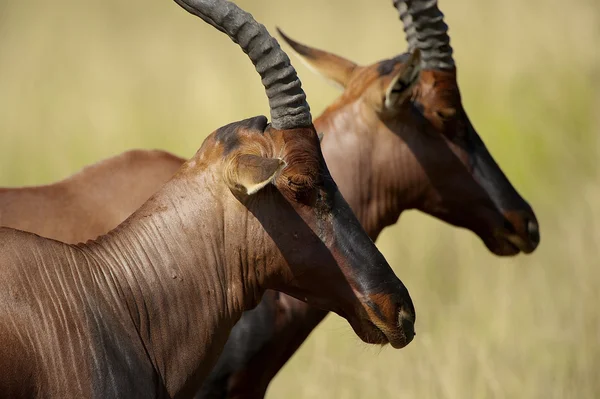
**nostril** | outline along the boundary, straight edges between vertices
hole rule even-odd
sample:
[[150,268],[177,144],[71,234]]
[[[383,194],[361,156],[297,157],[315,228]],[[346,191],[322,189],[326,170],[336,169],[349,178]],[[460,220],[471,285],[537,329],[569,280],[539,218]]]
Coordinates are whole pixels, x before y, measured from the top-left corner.
[[402,329],[404,333],[406,338],[410,341],[416,334],[414,328],[415,319],[414,314],[410,313],[403,309],[398,312],[398,326]]
[[529,245],[531,245],[535,248],[538,244],[540,240],[539,225],[534,215],[524,212],[505,213],[504,228],[506,233],[519,236],[523,240],[527,240]]
[[539,226],[537,222],[533,220],[528,220],[526,225],[527,227],[527,232],[529,241],[533,244],[537,246],[539,243],[540,239]]
[[412,317],[402,310],[398,313],[398,325],[401,329],[404,335],[406,341],[405,344],[407,344],[411,342],[416,334],[414,326],[414,317]]

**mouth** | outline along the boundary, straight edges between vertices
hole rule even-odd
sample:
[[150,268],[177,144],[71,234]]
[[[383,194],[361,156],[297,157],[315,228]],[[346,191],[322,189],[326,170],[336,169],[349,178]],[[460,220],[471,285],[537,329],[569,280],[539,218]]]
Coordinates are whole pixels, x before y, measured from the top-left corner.
[[383,326],[378,326],[379,323],[374,322],[370,320],[364,320],[359,332],[355,329],[360,338],[366,343],[380,345],[384,346],[389,343],[394,349],[400,349],[408,345],[413,339],[415,335],[414,328],[414,324],[410,321],[406,319],[403,319],[397,323],[400,325],[392,330]]
[[535,248],[535,246],[533,246],[527,241],[516,235],[508,235],[504,237],[506,241],[515,248],[516,248],[521,252],[528,254],[532,252]]
[[512,236],[508,235],[504,233],[505,234],[496,234],[483,240],[486,246],[490,252],[497,256],[504,257],[516,256],[522,252],[522,244],[516,239]]
[[371,293],[368,297],[364,297],[356,303],[349,315],[339,314],[347,320],[358,337],[364,342],[370,344],[385,345],[389,343],[393,348],[398,349],[405,347],[414,339],[416,315],[413,305],[407,290],[403,287],[400,291],[390,294],[383,291],[377,294]]
[[493,253],[499,256],[513,256],[520,253],[529,254],[536,250],[537,244],[528,240],[513,232],[510,232],[503,229],[495,233],[491,242],[486,242],[486,244]]
[[498,232],[497,239],[503,242],[505,247],[512,247],[512,249],[525,254],[530,254],[536,249],[540,241],[539,225],[534,215],[525,214],[517,212],[504,212],[504,226]]

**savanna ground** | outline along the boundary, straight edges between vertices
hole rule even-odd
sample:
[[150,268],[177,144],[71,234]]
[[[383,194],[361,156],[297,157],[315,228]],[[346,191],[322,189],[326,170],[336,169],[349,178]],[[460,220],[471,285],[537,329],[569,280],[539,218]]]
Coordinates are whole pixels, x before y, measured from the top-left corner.
[[[377,243],[410,290],[418,311],[417,336],[413,343],[401,351],[364,346],[342,319],[330,315],[270,386],[268,398],[600,398],[600,168],[597,161],[600,154],[600,4],[594,0],[498,1],[444,0],[440,2],[450,28],[464,101],[473,123],[512,182],[537,210],[543,241],[535,254],[506,259],[494,258],[472,233],[457,230],[416,212],[405,213],[398,225],[387,229]],[[208,133],[225,123],[268,112],[263,89],[247,57],[225,36],[184,12],[172,1],[2,0],[0,7],[0,186],[12,186],[48,183],[64,177],[93,162],[131,148],[161,148],[190,157]],[[277,24],[293,37],[365,64],[392,56],[405,50],[403,31],[390,0],[322,0],[288,1],[246,0],[237,2],[273,31]],[[293,57],[315,116],[338,94]]]

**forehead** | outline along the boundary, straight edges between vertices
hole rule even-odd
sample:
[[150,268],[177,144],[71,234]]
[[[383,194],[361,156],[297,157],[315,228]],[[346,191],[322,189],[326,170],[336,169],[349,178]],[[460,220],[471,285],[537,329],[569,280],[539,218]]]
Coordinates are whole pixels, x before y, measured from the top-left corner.
[[[456,70],[437,70],[427,69],[421,71],[417,85],[415,85],[415,99],[424,106],[432,108],[457,108],[461,106],[461,98],[456,79]],[[374,79],[380,79],[394,76],[400,66],[406,63],[410,57],[410,53],[403,53],[393,58],[381,61],[367,68]]]
[[266,117],[258,116],[229,124],[218,129],[214,134],[214,140],[222,150],[222,155],[228,158],[237,151],[259,155],[284,159],[288,165],[285,169],[283,174],[295,173],[304,174],[316,173],[320,168],[322,158],[317,134],[313,127],[284,130],[278,130],[271,127]]
[[403,53],[393,58],[384,60],[368,66],[356,68],[352,77],[346,86],[344,93],[344,99],[349,99],[358,98],[364,95],[369,87],[376,84],[379,89],[384,89],[396,75],[399,69],[405,64],[409,57],[409,53]]
[[260,141],[268,124],[267,118],[264,116],[257,116],[240,121],[234,122],[224,126],[216,130],[214,136],[215,141],[223,146],[223,155],[228,155],[233,151],[241,147],[245,142],[254,140],[256,142]]

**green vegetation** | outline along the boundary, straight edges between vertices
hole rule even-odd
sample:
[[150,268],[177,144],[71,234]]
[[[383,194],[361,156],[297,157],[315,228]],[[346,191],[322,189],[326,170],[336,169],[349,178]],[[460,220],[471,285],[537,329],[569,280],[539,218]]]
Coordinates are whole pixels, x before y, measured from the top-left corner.
[[[372,348],[360,343],[344,320],[330,315],[271,385],[269,398],[600,398],[600,256],[600,50],[600,4],[593,0],[502,1],[444,0],[440,4],[447,16],[465,105],[477,130],[518,190],[532,203],[541,222],[542,244],[533,255],[506,259],[493,257],[473,234],[455,229],[413,211],[402,216],[401,223],[385,231],[378,244],[412,294],[418,312],[416,340],[404,350]],[[88,164],[134,147],[166,149],[190,157],[208,133],[225,123],[268,112],[262,86],[249,61],[230,40],[165,0],[148,2],[57,0],[52,2],[4,0],[0,6],[0,186],[48,183],[67,176]],[[238,0],[273,32],[277,24],[294,38],[366,64],[405,50],[402,27],[389,1],[345,0],[268,1]],[[302,78],[315,116],[338,94],[292,57]]]

